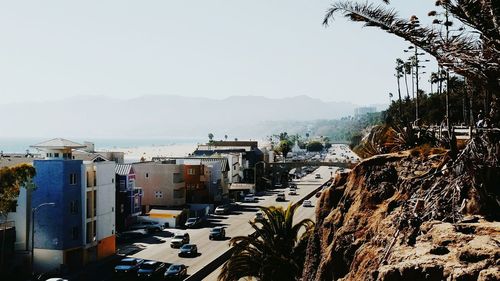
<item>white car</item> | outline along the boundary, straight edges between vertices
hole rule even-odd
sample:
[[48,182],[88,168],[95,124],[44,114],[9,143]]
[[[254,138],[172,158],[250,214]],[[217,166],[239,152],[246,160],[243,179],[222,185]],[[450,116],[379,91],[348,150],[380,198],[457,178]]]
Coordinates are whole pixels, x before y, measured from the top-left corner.
[[312,204],[310,200],[304,200],[302,204],[302,207],[312,207]]
[[250,193],[248,194],[246,194],[243,199],[243,202],[255,202],[256,200],[256,198],[254,194]]
[[131,230],[144,229],[151,232],[156,231],[161,231],[164,229],[164,225],[161,224],[157,222],[151,221],[140,221],[130,227]]

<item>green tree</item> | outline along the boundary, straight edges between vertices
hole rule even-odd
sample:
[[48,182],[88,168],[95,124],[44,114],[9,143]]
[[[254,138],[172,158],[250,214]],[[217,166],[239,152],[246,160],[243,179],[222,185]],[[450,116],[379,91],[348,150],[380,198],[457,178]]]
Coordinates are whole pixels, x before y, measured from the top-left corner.
[[288,140],[281,140],[278,146],[277,150],[282,154],[285,159],[287,155],[291,150],[293,146],[293,144]]
[[241,236],[234,237],[230,241],[230,245],[234,247],[234,252],[227,262],[223,265],[221,273],[218,278],[219,281],[235,281],[245,277],[255,277],[263,281],[280,280],[285,281],[297,280],[301,275],[303,268],[306,251],[307,241],[314,227],[314,223],[309,219],[305,219],[293,225],[293,217],[298,205],[290,205],[285,209],[278,207],[261,207],[260,209],[264,212],[266,219],[259,222],[249,222],[257,235]]
[[212,133],[210,133],[208,134],[209,142],[213,142],[214,134]]
[[308,143],[306,147],[308,151],[314,152],[318,152],[323,150],[324,148],[323,144],[321,142],[317,141],[312,141]]
[[[0,216],[6,221],[8,213],[15,209],[21,186],[32,186],[31,180],[35,175],[35,170],[33,166],[25,164],[21,164],[13,167],[4,167],[0,169]],[[0,266],[2,269],[4,260],[4,255],[5,233],[6,229],[4,227],[2,239],[2,248]]]

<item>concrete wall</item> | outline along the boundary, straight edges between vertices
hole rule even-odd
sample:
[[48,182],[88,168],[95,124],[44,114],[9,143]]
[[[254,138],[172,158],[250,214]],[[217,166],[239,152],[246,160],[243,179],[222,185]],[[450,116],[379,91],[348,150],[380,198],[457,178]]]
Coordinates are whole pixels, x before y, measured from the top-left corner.
[[114,181],[115,177],[115,162],[100,162],[98,163],[94,163],[97,169],[97,184],[96,188],[97,192],[97,206],[96,210],[97,220],[97,240],[99,241],[103,239],[115,235],[115,185]]
[[35,272],[48,272],[59,268],[64,262],[64,252],[61,250],[39,249],[35,249],[34,254],[35,267],[34,268]]
[[[143,163],[134,163],[133,166],[136,176],[136,186],[142,187],[143,191],[142,205],[147,207],[152,206],[180,206],[184,205],[186,201],[185,192],[185,183],[183,179],[184,169],[184,165],[170,164],[165,164],[153,162],[145,162]],[[178,178],[177,182],[174,182],[174,177]],[[161,194],[161,196],[156,196]]]

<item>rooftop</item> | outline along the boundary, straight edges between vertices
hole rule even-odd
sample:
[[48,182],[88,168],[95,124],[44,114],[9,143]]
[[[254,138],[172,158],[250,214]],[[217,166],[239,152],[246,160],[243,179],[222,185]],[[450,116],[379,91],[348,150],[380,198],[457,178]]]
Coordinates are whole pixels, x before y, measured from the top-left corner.
[[33,145],[31,147],[35,148],[48,149],[65,149],[70,148],[74,149],[79,148],[83,148],[87,146],[65,139],[61,138],[56,138],[50,140]]

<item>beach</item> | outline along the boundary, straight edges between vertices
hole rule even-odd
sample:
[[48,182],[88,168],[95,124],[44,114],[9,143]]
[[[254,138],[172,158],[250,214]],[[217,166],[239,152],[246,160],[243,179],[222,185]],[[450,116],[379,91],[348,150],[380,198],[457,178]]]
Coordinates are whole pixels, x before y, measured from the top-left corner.
[[111,149],[96,149],[103,151],[112,151],[123,152],[125,153],[124,157],[125,163],[139,162],[143,157],[145,161],[150,161],[154,157],[170,157],[177,156],[179,157],[186,156],[191,153],[196,149],[197,145],[195,144],[174,144],[170,145],[146,146],[129,147],[123,148],[118,147]]

